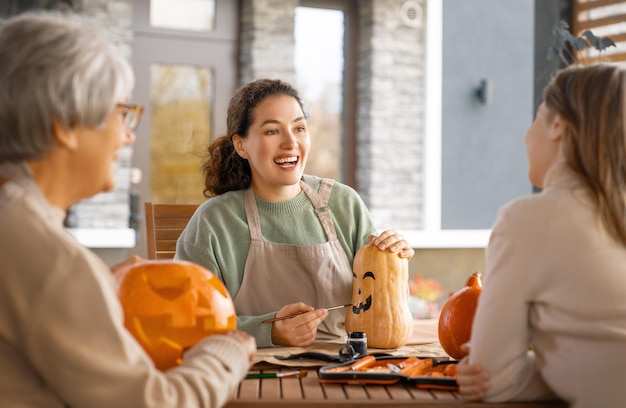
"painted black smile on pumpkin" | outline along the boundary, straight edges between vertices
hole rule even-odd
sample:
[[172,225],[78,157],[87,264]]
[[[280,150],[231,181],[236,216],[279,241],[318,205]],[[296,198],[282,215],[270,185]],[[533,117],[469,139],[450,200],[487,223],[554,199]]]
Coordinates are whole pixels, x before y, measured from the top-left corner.
[[[372,299],[371,295],[369,295],[366,300],[365,304],[363,303],[362,302],[355,306],[353,304],[352,310],[354,314],[358,314],[362,311],[366,311],[371,307]],[[375,280],[374,272],[368,271],[363,274],[363,279],[368,278]],[[353,276],[355,279],[357,278],[355,273],[353,271]],[[358,293],[361,294],[361,290],[359,289]]]
[[361,302],[356,306],[353,305],[352,310],[354,314],[358,314],[362,311],[366,311],[371,307],[372,299],[371,295],[367,297],[365,304]]

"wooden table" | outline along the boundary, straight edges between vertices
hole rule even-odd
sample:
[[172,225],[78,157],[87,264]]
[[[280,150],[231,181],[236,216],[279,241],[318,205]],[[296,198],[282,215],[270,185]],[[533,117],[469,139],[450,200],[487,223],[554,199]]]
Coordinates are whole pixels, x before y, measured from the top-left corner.
[[[417,407],[451,407],[512,408],[519,407],[540,408],[567,408],[566,404],[559,402],[525,403],[473,403],[464,401],[458,393],[449,391],[442,391],[422,390],[410,385],[397,384],[391,385],[319,384],[317,373],[317,369],[309,367],[307,376],[302,378],[278,378],[244,379],[230,402],[224,408],[285,407],[328,408],[396,407],[400,408]],[[254,369],[250,372],[269,372],[294,371],[293,367],[264,370]]]
[[[380,385],[338,384],[319,384],[317,372],[320,366],[328,363],[302,364],[307,360],[287,361],[279,361],[271,357],[277,354],[286,355],[314,350],[333,354],[337,353],[340,346],[336,344],[316,344],[307,348],[280,348],[258,349],[255,364],[250,373],[292,371],[306,368],[308,375],[302,378],[278,378],[246,379],[242,381],[231,400],[224,408],[263,408],[278,407],[335,408],[412,407],[452,407],[513,408],[518,407],[541,408],[567,408],[566,404],[560,402],[488,404],[466,402],[457,392],[421,390],[410,384]],[[438,319],[415,320],[413,335],[407,345],[397,350],[395,355],[438,356],[447,356],[439,344],[437,335]],[[376,350],[368,349],[369,353],[390,350]]]

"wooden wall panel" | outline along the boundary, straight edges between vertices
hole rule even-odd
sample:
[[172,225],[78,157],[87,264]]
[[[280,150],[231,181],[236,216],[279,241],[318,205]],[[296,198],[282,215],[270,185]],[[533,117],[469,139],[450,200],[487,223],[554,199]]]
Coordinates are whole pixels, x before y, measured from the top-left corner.
[[581,59],[587,62],[599,60],[605,61],[626,62],[626,1],[620,0],[573,0],[572,19],[572,26],[571,31],[575,36],[580,37],[585,30],[591,30],[595,36],[600,37],[608,36],[616,43],[616,47],[609,47],[601,52],[596,51],[595,49],[585,50]]

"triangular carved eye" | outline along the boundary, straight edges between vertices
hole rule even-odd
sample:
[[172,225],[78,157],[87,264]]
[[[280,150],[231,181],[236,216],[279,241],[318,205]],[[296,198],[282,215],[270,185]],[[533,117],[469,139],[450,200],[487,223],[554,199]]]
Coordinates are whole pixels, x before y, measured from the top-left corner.
[[190,277],[166,276],[144,276],[144,278],[153,291],[165,299],[174,300],[189,291],[190,287]]

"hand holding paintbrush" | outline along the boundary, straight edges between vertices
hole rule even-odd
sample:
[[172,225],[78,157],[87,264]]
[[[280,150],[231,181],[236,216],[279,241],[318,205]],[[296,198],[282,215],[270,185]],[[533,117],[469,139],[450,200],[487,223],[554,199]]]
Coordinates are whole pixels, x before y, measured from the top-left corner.
[[[262,323],[269,323],[273,322],[287,319],[295,317],[307,312],[301,312],[303,313],[299,313],[278,317],[277,317],[270,319],[263,320]],[[351,306],[351,304],[343,304],[345,305],[340,305],[324,308],[328,311],[339,309]]]

